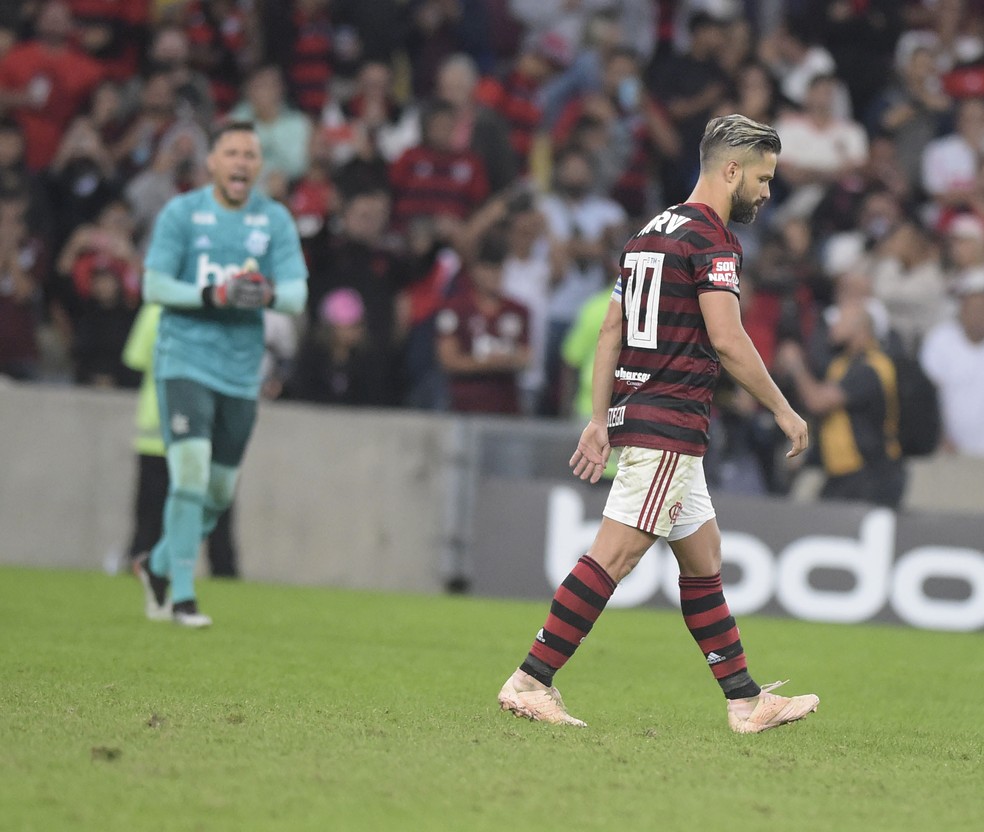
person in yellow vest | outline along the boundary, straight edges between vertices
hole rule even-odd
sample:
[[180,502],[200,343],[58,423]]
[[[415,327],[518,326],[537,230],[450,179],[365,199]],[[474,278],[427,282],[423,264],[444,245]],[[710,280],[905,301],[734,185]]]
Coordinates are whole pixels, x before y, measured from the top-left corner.
[[777,370],[788,374],[805,409],[819,419],[819,452],[826,480],[820,494],[823,499],[857,500],[892,508],[898,508],[905,491],[906,475],[898,439],[899,403],[896,369],[893,361],[882,349],[875,334],[874,323],[863,299],[844,300],[833,308],[828,338],[835,353],[822,381],[811,374],[799,345],[789,342],[779,349],[775,363]]
[[[133,509],[133,529],[128,554],[132,571],[141,558],[146,557],[161,536],[163,513],[168,491],[169,478],[161,429],[156,389],[153,376],[153,357],[161,311],[158,304],[143,304],[127,338],[122,356],[123,363],[128,367],[143,373],[136,411],[136,435],[134,446],[137,453],[137,486]],[[231,507],[219,520],[208,540],[208,560],[212,577],[238,577],[238,556],[232,533]]]

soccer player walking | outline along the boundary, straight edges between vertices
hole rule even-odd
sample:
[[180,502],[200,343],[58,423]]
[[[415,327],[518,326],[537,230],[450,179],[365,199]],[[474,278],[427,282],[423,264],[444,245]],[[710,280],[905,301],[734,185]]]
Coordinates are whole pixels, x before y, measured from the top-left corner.
[[738,303],[742,248],[727,222],[751,223],[768,197],[781,146],[776,130],[737,114],[710,120],[700,144],[700,177],[689,199],[657,215],[625,245],[619,274],[600,333],[593,373],[593,414],[569,463],[576,475],[595,484],[601,476],[613,446],[622,448],[601,525],[592,545],[557,590],[546,621],[524,662],[503,685],[498,697],[501,708],[530,719],[584,727],[585,723],[569,714],[552,680],[590,631],[617,586],[659,537],[666,538],[680,568],[679,585],[683,617],[726,698],[729,725],[737,733],[755,733],[802,718],[817,708],[819,698],[813,694],[786,698],[770,692],[781,683],[759,686],[749,674],[739,632],[724,597],[720,572],[721,541],[701,462],[707,447],[710,401],[722,366],[768,410],[793,445],[786,456],[801,454],[808,445],[807,427],[776,386],[742,326]]
[[163,305],[154,366],[170,480],[163,521],[163,536],[138,571],[146,592],[146,615],[153,620],[172,620],[183,627],[208,627],[212,620],[198,609],[194,586],[194,571],[201,542],[233,499],[238,472],[256,416],[263,351],[263,308],[294,314],[304,310],[307,294],[307,270],[294,224],[285,207],[252,189],[262,165],[260,143],[251,123],[232,121],[217,129],[206,163],[213,183],[172,199],[157,218],[145,262],[143,300]]

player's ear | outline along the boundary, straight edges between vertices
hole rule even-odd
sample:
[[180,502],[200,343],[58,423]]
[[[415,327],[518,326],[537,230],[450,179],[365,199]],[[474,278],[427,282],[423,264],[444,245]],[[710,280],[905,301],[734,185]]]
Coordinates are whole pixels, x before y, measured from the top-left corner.
[[726,180],[729,184],[733,184],[739,180],[741,175],[741,165],[736,159],[731,159],[725,164],[724,171]]
[[213,154],[210,152],[206,157],[205,162],[205,166],[206,170],[210,176],[214,175],[214,171]]

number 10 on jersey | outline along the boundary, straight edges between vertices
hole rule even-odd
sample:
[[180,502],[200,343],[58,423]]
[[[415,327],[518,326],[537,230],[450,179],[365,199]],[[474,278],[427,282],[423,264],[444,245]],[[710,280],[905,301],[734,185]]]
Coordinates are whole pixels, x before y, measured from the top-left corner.
[[623,259],[622,277],[627,325],[627,343],[628,347],[655,350],[657,346],[657,319],[661,278],[665,253],[643,252],[626,252]]

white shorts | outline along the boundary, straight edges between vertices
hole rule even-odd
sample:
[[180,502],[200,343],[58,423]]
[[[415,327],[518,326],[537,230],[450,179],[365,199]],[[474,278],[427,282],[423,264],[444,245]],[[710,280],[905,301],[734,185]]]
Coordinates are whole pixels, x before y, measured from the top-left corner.
[[628,446],[621,449],[617,473],[612,485],[603,514],[611,519],[660,537],[676,540],[693,533],[701,525],[715,516],[707,487],[701,458],[673,452]]

